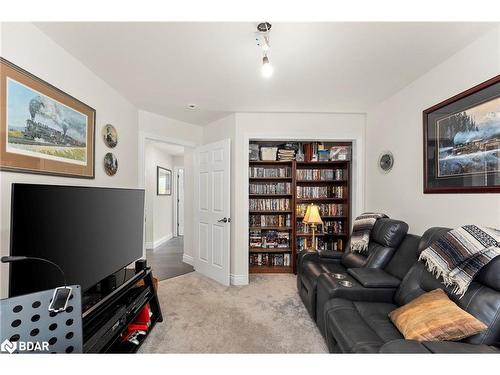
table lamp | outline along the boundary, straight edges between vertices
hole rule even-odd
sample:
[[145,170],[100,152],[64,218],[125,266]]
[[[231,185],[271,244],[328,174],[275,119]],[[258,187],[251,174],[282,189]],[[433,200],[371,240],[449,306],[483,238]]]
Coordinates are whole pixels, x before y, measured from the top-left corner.
[[323,224],[323,223],[322,219],[321,219],[318,206],[311,203],[307,208],[305,216],[304,215],[303,223],[311,226],[312,232],[312,241],[311,248],[318,250],[317,249],[315,236],[315,232],[318,224]]

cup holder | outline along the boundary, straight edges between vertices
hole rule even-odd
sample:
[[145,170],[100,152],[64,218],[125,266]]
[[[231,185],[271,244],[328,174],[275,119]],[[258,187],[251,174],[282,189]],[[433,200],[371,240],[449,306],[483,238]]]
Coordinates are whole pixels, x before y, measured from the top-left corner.
[[335,279],[342,280],[346,278],[346,275],[339,273],[333,273],[332,275]]
[[345,287],[349,288],[353,286],[352,282],[345,280],[341,280],[343,281],[339,281],[339,284],[343,286],[344,287]]

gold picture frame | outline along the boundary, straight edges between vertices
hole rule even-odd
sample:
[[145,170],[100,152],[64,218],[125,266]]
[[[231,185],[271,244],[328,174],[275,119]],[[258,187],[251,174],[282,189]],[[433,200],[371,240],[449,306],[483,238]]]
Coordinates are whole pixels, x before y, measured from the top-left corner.
[[0,57],[0,169],[7,171],[93,179],[95,175],[95,123],[96,111],[89,106],[10,62]]

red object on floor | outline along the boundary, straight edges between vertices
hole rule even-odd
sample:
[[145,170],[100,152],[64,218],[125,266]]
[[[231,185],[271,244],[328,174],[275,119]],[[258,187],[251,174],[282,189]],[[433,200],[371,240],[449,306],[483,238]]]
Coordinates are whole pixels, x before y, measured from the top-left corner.
[[149,304],[146,304],[133,322],[128,325],[125,331],[121,335],[121,339],[126,342],[135,332],[140,331],[145,331],[147,332],[149,328],[151,323],[150,318],[150,311]]

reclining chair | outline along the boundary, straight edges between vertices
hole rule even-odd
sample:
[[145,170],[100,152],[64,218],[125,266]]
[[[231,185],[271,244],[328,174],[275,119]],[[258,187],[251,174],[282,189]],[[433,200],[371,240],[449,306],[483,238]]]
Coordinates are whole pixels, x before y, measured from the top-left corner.
[[318,277],[324,273],[337,273],[346,274],[348,268],[379,268],[383,269],[388,263],[406,235],[408,230],[408,225],[404,222],[387,218],[382,218],[376,222],[371,232],[369,246],[366,253],[354,252],[350,250],[350,242],[347,242],[345,252],[333,251],[312,251],[304,250],[299,253],[298,264],[297,285],[299,294],[311,317],[316,321],[316,290]]
[[319,276],[317,286],[317,303],[316,307],[317,315],[316,319],[317,325],[324,337],[326,332],[325,325],[324,305],[332,298],[345,298],[353,301],[390,300],[399,286],[402,280],[408,271],[418,260],[418,249],[421,238],[415,235],[407,234],[395,253],[387,265],[384,269],[368,268],[356,268],[347,270],[347,274],[344,280],[348,281],[352,284],[350,288],[343,287],[335,277],[329,273],[324,273]]
[[[325,334],[328,347],[331,352],[358,353],[411,353],[415,352],[428,353],[473,352],[477,353],[498,351],[494,347],[500,346],[500,257],[497,257],[479,272],[462,298],[454,294],[428,271],[422,262],[416,262],[410,269],[395,292],[389,299],[387,295],[379,296],[380,300],[352,300],[345,298],[334,298],[327,301],[322,312],[325,317]],[[443,289],[457,305],[487,325],[487,330],[457,342],[418,342],[405,339],[391,321],[388,314],[395,309],[408,303],[424,293],[439,288]],[[437,237],[450,229],[432,228],[424,232],[418,248],[420,252],[430,245]]]

